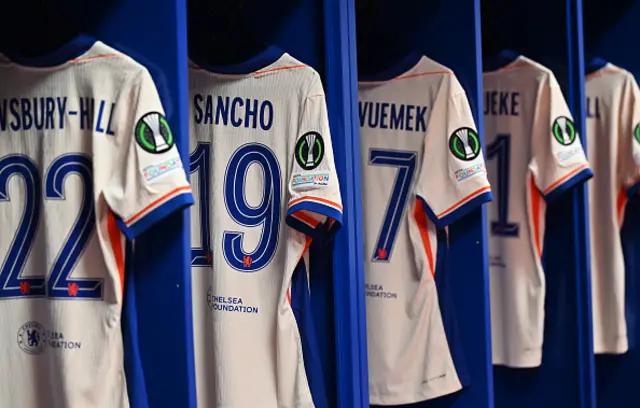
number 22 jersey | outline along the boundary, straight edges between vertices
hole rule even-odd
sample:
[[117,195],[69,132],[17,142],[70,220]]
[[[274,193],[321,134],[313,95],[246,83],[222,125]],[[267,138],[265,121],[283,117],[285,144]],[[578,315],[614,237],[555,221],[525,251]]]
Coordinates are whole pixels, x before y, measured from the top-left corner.
[[155,86],[147,70],[128,57],[101,43],[85,37],[79,37],[55,52],[55,57],[32,60],[0,58],[0,274],[0,408],[129,408],[124,372],[124,353],[120,322],[123,298],[125,237],[134,238],[162,217],[193,202],[186,176]]
[[317,72],[272,46],[253,59],[232,67],[207,67],[192,65],[190,72],[191,110],[191,170],[196,202],[192,216],[192,247],[193,302],[198,402],[200,407],[225,408],[323,407],[321,387],[313,389],[318,379],[311,368],[314,338],[308,319],[309,291],[305,255],[311,239],[321,239],[341,222],[342,207],[334,161],[323,89]]

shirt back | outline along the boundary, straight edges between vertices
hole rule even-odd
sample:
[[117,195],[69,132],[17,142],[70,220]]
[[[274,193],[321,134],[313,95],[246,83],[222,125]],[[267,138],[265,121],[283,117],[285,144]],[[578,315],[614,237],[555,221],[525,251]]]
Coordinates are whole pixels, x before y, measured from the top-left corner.
[[[22,66],[0,55],[0,218],[3,228],[0,240],[0,406],[5,407],[39,408],[45,405],[51,408],[129,408],[124,372],[121,318],[125,266],[124,237],[134,238],[162,217],[193,202],[186,176],[155,87],[147,70],[130,58],[101,43],[91,41],[76,57],[54,66]],[[83,41],[77,40],[66,47],[80,46]]]
[[443,228],[491,198],[479,139],[465,93],[451,70],[426,57],[409,56],[403,63],[406,67],[391,79],[360,81],[359,87],[366,274],[366,294],[370,397],[372,404],[392,405],[409,403],[434,398],[454,392],[461,388],[443,324],[435,281],[437,244],[436,226]]
[[591,175],[571,114],[554,75],[549,69],[521,55],[505,68],[483,74],[485,98],[485,138],[487,142],[488,176],[497,197],[489,206],[488,219],[490,262],[493,363],[515,367],[535,367],[541,363],[544,320],[545,281],[541,261],[545,223],[546,202],[578,183],[588,179]]
[[627,189],[636,183],[640,174],[640,91],[632,74],[610,63],[588,75],[586,81],[587,107],[587,141],[589,160],[595,175],[589,187],[590,235],[594,345],[595,352],[619,354],[628,351],[628,345],[625,312],[625,270],[620,233],[627,199]]

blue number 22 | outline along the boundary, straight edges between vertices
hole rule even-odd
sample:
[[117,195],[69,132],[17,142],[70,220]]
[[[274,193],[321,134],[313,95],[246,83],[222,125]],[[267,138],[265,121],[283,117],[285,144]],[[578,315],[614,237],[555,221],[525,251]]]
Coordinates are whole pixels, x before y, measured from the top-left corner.
[[20,177],[24,183],[24,211],[12,243],[0,269],[0,299],[11,298],[41,297],[46,295],[51,298],[69,298],[102,299],[102,279],[71,279],[70,276],[90,240],[95,227],[92,180],[92,164],[89,158],[80,154],[68,154],[59,157],[52,162],[46,174],[44,194],[47,200],[65,200],[64,185],[67,176],[76,175],[81,178],[84,189],[84,196],[80,212],[60,251],[56,257],[47,283],[44,276],[20,277],[36,236],[41,213],[42,186],[37,166],[29,157],[22,155],[10,155],[0,159],[0,202],[11,200],[8,190],[9,180],[14,176]]
[[409,151],[385,150],[380,150],[372,149],[370,152],[369,165],[397,167],[398,171],[389,199],[386,212],[380,230],[372,259],[373,262],[388,262],[399,230],[409,195],[409,191],[412,184],[415,172],[417,160],[417,153]]
[[519,224],[508,221],[509,199],[509,192],[510,154],[510,134],[498,134],[494,142],[487,146],[487,155],[488,159],[497,158],[497,165],[498,169],[497,174],[498,179],[497,188],[497,193],[498,221],[491,221],[491,233],[496,236],[515,237],[519,236]]

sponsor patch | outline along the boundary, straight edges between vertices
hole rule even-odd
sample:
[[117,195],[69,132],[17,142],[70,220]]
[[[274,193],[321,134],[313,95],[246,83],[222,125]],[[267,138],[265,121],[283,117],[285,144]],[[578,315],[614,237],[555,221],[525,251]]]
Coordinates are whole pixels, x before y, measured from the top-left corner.
[[329,173],[304,173],[302,174],[294,174],[291,178],[291,185],[293,189],[298,188],[310,186],[324,186],[328,185],[330,177]]
[[480,163],[475,165],[462,169],[457,170],[454,174],[457,182],[460,182],[467,179],[480,174],[484,174],[486,171],[484,163]]
[[142,171],[143,176],[145,181],[149,182],[167,174],[177,169],[181,169],[183,166],[180,157],[175,157],[157,164],[145,167]]
[[582,152],[582,148],[580,146],[576,146],[570,149],[561,151],[556,154],[557,157],[560,162],[564,162],[581,153]]

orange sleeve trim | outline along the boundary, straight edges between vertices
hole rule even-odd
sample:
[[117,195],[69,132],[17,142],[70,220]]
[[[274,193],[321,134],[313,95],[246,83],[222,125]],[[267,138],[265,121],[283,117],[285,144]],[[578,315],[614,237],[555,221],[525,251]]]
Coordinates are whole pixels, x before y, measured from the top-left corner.
[[299,65],[287,66],[269,69],[254,72],[254,75],[259,75],[268,73],[273,72],[287,70],[292,69],[305,68],[309,66],[307,65],[302,64],[304,65]]
[[125,220],[125,225],[129,226],[134,223],[141,218],[148,212],[156,207],[164,201],[168,200],[174,196],[191,191],[191,186],[183,186],[173,190],[161,197],[157,199],[140,211],[126,221]]
[[560,185],[565,181],[573,176],[577,173],[585,169],[589,168],[589,164],[583,164],[577,168],[573,170],[556,181],[552,184],[546,189],[544,190],[543,194],[546,195]]
[[435,272],[434,259],[432,251],[430,238],[425,210],[421,199],[417,199],[414,214],[415,219],[419,229],[423,246],[426,254],[429,265],[429,269],[432,276],[435,276]]
[[617,208],[616,206],[617,214],[617,218],[619,227],[621,227],[623,222],[625,207],[628,200],[627,194],[625,189],[621,187],[618,193],[617,200]]
[[122,236],[115,217],[111,210],[107,210],[107,230],[112,251],[114,255],[119,277],[121,290],[124,295],[124,291],[125,273],[123,248],[122,243]]
[[291,201],[288,206],[289,207],[290,207],[300,202],[305,201],[316,201],[336,208],[342,211],[342,206],[339,204],[330,200],[318,197],[312,196],[304,196]]
[[486,186],[484,187],[479,189],[464,198],[456,203],[455,204],[444,211],[437,215],[437,218],[440,218],[444,216],[453,211],[475,197],[485,192],[487,192],[491,190],[491,186]]
[[531,205],[532,224],[533,232],[533,236],[536,253],[539,258],[542,256],[541,240],[540,233],[540,207],[542,199],[541,193],[535,184],[534,178],[532,174],[529,178],[529,182]]
[[295,213],[291,216],[315,228],[319,223],[319,221],[318,221],[309,215],[304,213],[303,211],[299,211]]

